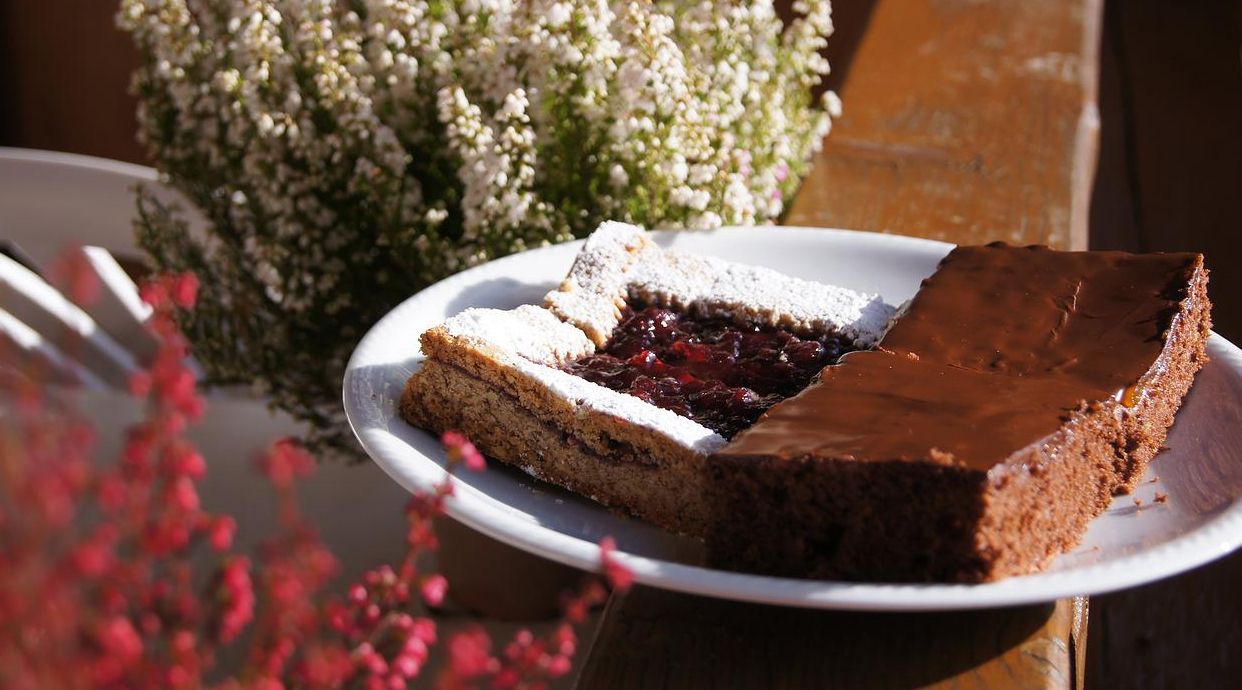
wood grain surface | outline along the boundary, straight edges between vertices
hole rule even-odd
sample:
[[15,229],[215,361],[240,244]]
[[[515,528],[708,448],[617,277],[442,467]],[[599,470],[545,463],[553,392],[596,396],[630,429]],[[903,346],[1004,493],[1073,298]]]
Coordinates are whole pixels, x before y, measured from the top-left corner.
[[1086,612],[1071,600],[1048,605],[981,611],[913,614],[816,611],[720,601],[641,587],[611,601],[577,687],[594,690],[702,688],[706,689],[895,688],[1003,688],[1015,690],[1074,687],[1076,672],[1075,624]]
[[1098,116],[1095,102],[1099,24],[1102,0],[1027,2],[1020,0],[878,0],[840,88],[845,113],[827,140],[787,218],[787,223],[884,231],[972,244],[994,240],[1086,248],[1087,215],[1096,154]]

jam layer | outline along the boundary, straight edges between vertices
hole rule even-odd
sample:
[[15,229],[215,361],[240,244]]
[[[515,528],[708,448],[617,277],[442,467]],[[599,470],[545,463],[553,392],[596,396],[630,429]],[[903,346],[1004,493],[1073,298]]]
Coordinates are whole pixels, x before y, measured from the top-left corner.
[[626,308],[606,347],[594,354],[565,365],[563,370],[605,387],[631,395],[691,419],[729,439],[752,424],[770,407],[805,388],[819,371],[856,347],[850,340],[834,334],[805,339],[783,329],[741,325],[725,319],[699,318],[662,308],[638,305]]

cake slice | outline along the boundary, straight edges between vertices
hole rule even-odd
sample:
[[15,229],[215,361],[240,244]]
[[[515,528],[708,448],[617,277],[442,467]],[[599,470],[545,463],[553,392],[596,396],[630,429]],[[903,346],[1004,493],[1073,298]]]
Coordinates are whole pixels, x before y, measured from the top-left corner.
[[1112,494],[1129,490],[1163,442],[1174,415],[1203,361],[1210,322],[1203,257],[1195,254],[1134,255],[1114,252],[1057,252],[1043,247],[958,247],[946,257],[875,351],[849,354],[800,394],[784,401],[709,459],[709,559],[720,565],[741,570],[789,576],[860,580],[977,582],[1035,571],[1079,542],[1089,521],[1108,507]]
[[426,360],[406,385],[399,412],[410,423],[436,431],[461,429],[489,456],[602,503],[674,531],[703,537],[712,513],[705,485],[705,458],[772,405],[805,386],[818,371],[846,351],[869,347],[880,339],[895,310],[878,297],[785,276],[774,271],[660,248],[640,227],[606,222],[587,240],[564,282],[547,296],[546,307],[526,306],[511,311],[471,309],[426,332],[420,339]]

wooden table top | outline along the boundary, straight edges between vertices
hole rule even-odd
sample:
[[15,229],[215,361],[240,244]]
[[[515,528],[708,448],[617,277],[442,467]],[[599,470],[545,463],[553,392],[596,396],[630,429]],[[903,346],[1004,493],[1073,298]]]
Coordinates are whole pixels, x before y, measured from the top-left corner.
[[881,0],[875,2],[840,93],[845,113],[827,140],[789,215],[788,223],[892,232],[971,244],[1001,239],[1016,243],[1043,243],[1064,248],[1085,248],[1091,185],[1095,168],[1098,119],[1096,96],[1101,0],[1042,2],[959,2],[955,0]]
[[635,688],[761,688],[794,690],[804,688],[1002,688],[1016,690],[1081,687],[1087,613],[1086,599],[1065,600],[1052,604],[991,610],[909,614],[817,611],[721,601],[640,587],[609,602],[591,652],[579,676],[578,688],[617,690]]

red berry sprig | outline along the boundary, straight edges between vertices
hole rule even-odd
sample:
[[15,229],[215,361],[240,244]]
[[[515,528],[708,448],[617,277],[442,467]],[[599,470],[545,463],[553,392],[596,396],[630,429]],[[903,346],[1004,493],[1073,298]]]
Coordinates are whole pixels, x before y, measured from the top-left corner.
[[[62,396],[51,395],[33,366],[0,378],[0,567],[0,687],[17,690],[55,688],[263,688],[354,688],[399,690],[421,676],[440,637],[429,612],[445,604],[450,584],[441,574],[420,571],[421,555],[438,547],[433,523],[453,495],[453,471],[483,471],[486,459],[462,433],[443,434],[449,475],[431,491],[414,494],[406,507],[407,529],[404,555],[397,563],[370,570],[342,596],[328,593],[339,566],[334,556],[299,512],[295,483],[315,472],[316,460],[293,439],[277,439],[256,463],[276,493],[281,532],[261,545],[256,557],[235,552],[236,519],[204,510],[197,489],[210,466],[184,433],[207,409],[193,372],[185,365],[188,346],[175,323],[179,311],[194,308],[198,279],[188,274],[158,277],[140,290],[153,312],[149,323],[161,346],[149,366],[130,380],[130,393],[145,405],[146,417],[126,430],[117,462],[98,462],[93,426]],[[575,629],[611,590],[625,590],[634,578],[617,559],[614,541],[601,541],[602,580],[593,576],[564,601],[564,618],[550,635],[539,637],[524,629],[502,646],[495,646],[483,627],[471,626],[444,639],[446,664],[435,680],[439,688],[540,688],[569,671],[578,645]],[[82,262],[65,261],[65,283],[83,300],[96,292]],[[240,665],[227,674],[217,667],[226,648],[245,644]]]

